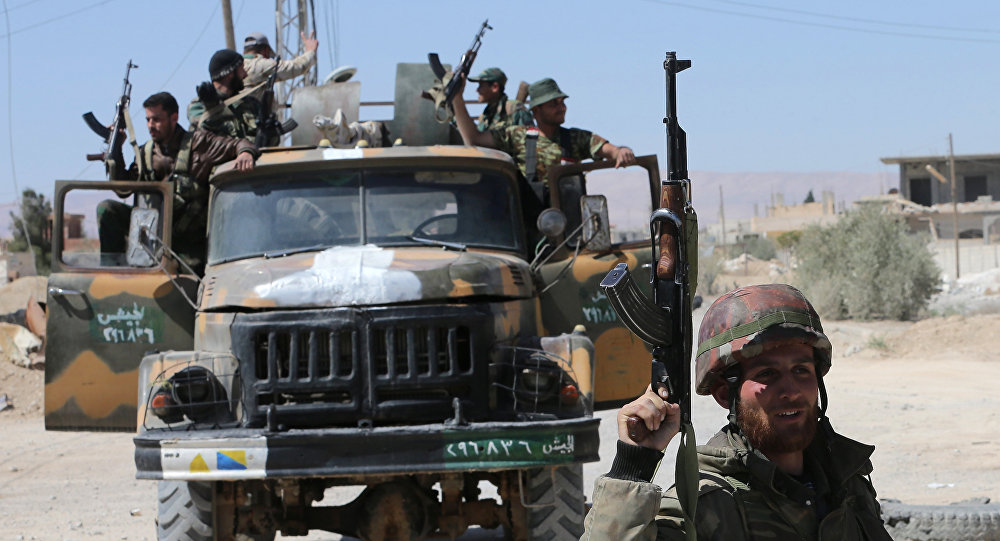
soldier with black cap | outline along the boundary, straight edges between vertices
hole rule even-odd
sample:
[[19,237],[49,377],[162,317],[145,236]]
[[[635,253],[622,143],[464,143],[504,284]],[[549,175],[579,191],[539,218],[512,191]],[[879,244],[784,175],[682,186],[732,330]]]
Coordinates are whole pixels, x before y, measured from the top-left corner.
[[477,83],[478,102],[487,104],[483,112],[477,120],[477,127],[480,132],[512,125],[518,125],[529,126],[533,124],[531,113],[526,110],[524,104],[519,101],[510,101],[504,91],[507,80],[506,74],[499,67],[492,67],[486,69],[475,77],[470,77],[469,81]]
[[303,32],[301,37],[305,53],[291,60],[282,60],[275,58],[275,53],[269,43],[268,38],[262,33],[256,32],[248,35],[244,42],[244,61],[243,66],[247,74],[243,84],[251,86],[264,82],[270,75],[273,70],[277,69],[276,80],[287,80],[305,74],[316,62],[316,52],[318,48],[318,42],[315,38],[315,32],[307,38]]
[[[262,105],[258,100],[244,90],[244,79],[248,76],[244,66],[244,57],[235,51],[227,49],[216,51],[209,63],[210,82],[203,82],[196,88],[198,97],[189,104],[187,112],[189,121],[192,127],[198,127],[217,134],[254,140],[257,132],[257,120]],[[266,145],[278,145],[280,138],[275,138]]]

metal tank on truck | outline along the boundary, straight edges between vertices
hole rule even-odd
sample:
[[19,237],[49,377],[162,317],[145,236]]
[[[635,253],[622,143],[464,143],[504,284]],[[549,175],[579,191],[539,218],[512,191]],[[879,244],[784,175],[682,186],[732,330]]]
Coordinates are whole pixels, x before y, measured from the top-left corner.
[[[641,233],[660,190],[656,157],[641,157],[629,180],[600,178],[606,162],[556,166],[548,172],[549,210],[526,216],[521,197],[528,189],[509,155],[497,151],[456,145],[451,126],[434,122],[434,104],[419,96],[436,78],[427,64],[399,64],[393,119],[384,124],[396,146],[336,145],[330,132],[360,118],[360,82],[347,81],[297,89],[292,97],[292,147],[265,148],[252,172],[240,173],[225,165],[213,175],[208,217],[208,254],[203,278],[186,273],[171,254],[172,188],[168,182],[57,182],[53,271],[50,281],[45,411],[48,430],[135,430],[137,478],[159,481],[158,539],[267,539],[319,529],[367,539],[455,538],[472,526],[504,528],[509,539],[577,539],[585,516],[581,463],[598,460],[598,422],[593,409],[621,405],[648,375],[648,349],[621,327],[597,284],[619,262],[634,270],[649,267],[648,238]],[[92,242],[66,233],[64,219],[108,196],[134,204],[127,253],[111,258]],[[326,490],[344,485],[361,493],[344,505],[322,505]],[[601,185],[629,191],[628,206],[602,192]],[[493,486],[498,497],[482,494],[484,482]],[[637,214],[638,234],[626,226]]]

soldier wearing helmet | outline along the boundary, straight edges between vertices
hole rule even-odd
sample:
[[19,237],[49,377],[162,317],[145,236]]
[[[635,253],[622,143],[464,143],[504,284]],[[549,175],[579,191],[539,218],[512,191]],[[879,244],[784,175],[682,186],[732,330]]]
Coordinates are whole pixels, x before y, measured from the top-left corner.
[[[698,447],[700,481],[695,521],[698,538],[716,540],[786,539],[890,540],[880,518],[880,508],[870,481],[872,448],[834,432],[825,414],[827,402],[823,378],[830,369],[832,348],[815,310],[799,290],[782,283],[739,288],[720,297],[706,312],[699,334],[695,382],[697,394],[711,395],[719,405],[729,410],[729,423],[706,444]],[[610,472],[597,481],[583,539],[685,539],[683,516],[674,487],[664,493],[650,481],[667,445],[679,429],[679,408],[666,402],[666,390],[659,395],[647,388],[646,394],[620,409],[618,451]],[[639,416],[652,433],[640,442],[631,441],[624,421],[630,416]]]

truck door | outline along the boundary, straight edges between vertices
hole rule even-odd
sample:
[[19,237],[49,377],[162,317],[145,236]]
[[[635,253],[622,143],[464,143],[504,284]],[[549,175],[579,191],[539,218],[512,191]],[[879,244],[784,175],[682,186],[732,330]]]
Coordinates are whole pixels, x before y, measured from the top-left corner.
[[597,252],[583,248],[568,271],[563,270],[573,258],[574,250],[572,245],[540,269],[545,284],[553,284],[540,297],[543,328],[549,334],[571,332],[575,324],[583,324],[595,346],[594,399],[597,410],[615,407],[635,397],[650,377],[650,349],[621,324],[599,284],[606,274],[619,263],[626,262],[644,294],[651,298],[648,279],[652,257],[649,234],[649,216],[658,203],[659,171],[656,156],[637,157],[637,165],[616,171],[608,161],[550,167],[548,180],[551,206],[562,210],[567,217],[566,236],[581,224],[581,195],[604,195],[607,199],[611,233],[611,249]]
[[169,259],[140,261],[143,254],[129,256],[126,249],[132,207],[155,208],[156,233],[169,247],[173,184],[162,182],[113,182],[83,182],[56,182],[52,245],[52,273],[48,280],[45,380],[45,427],[51,430],[136,430],[138,364],[146,352],[192,349],[194,310],[177,288],[182,286],[190,299],[196,299],[197,278],[190,275],[176,276],[173,284],[161,267],[173,270],[175,263]]

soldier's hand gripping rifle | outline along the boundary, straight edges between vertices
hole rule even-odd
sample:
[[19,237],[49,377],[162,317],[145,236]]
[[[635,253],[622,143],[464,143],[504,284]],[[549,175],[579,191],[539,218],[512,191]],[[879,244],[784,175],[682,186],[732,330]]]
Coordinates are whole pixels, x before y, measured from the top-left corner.
[[435,104],[435,118],[438,122],[445,123],[450,122],[454,115],[451,102],[461,86],[462,78],[468,76],[481,44],[481,40],[487,29],[492,29],[487,20],[483,22],[470,47],[462,56],[457,67],[454,71],[447,71],[441,63],[437,53],[428,53],[428,59],[432,70],[438,81],[433,88],[423,93],[423,97],[433,100]]
[[129,79],[131,69],[138,68],[130,59],[127,64],[121,95],[116,104],[116,110],[114,118],[110,126],[100,123],[92,112],[83,113],[83,119],[92,130],[105,141],[106,147],[103,153],[91,154],[86,155],[89,161],[104,161],[108,178],[111,179],[124,172],[125,166],[122,151],[126,130],[134,151],[138,154],[138,149],[128,110],[132,86]]
[[[680,405],[681,424],[680,433],[682,438],[676,463],[676,482],[678,497],[685,515],[685,529],[689,539],[695,539],[693,519],[698,495],[698,476],[695,437],[691,416],[692,292],[696,289],[697,273],[697,218],[691,203],[686,158],[686,135],[679,125],[676,116],[676,74],[692,65],[690,60],[678,60],[675,52],[667,52],[664,64],[666,75],[666,117],[667,147],[666,152],[667,178],[661,181],[660,207],[650,217],[651,249],[654,263],[651,268],[652,300],[648,299],[638,288],[624,263],[617,265],[600,283],[620,320],[638,337],[652,346],[651,385],[654,392],[665,386],[669,393],[669,401]],[[627,422],[629,437],[639,443],[650,434],[642,419],[633,416]]]
[[274,95],[273,86],[277,76],[278,68],[278,61],[264,85],[264,90],[261,100],[261,106],[256,120],[257,124],[257,132],[253,143],[259,148],[269,146],[269,142],[291,131],[297,127],[297,122],[293,119],[288,119],[283,123],[279,121],[274,110]]

